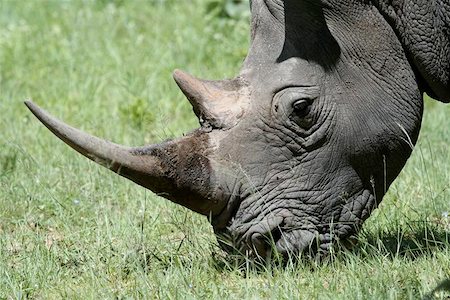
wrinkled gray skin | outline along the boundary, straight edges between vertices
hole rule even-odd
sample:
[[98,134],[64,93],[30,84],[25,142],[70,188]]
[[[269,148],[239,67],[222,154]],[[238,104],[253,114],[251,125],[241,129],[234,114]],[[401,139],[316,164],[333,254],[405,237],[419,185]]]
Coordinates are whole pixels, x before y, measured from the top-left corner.
[[419,133],[422,113],[422,93],[426,92],[444,102],[450,102],[449,4],[438,0],[368,1],[252,0],[251,48],[238,76],[234,79],[221,81],[206,81],[197,79],[181,71],[175,71],[174,78],[191,103],[201,125],[199,129],[180,139],[138,148],[129,148],[109,143],[81,132],[51,117],[31,102],[26,104],[45,125],[68,144],[87,157],[175,202],[209,217],[220,244],[227,250],[236,249],[247,255],[267,257],[274,248],[284,255],[295,254],[308,250],[325,254],[335,240],[348,246],[365,220],[376,207],[408,158]]

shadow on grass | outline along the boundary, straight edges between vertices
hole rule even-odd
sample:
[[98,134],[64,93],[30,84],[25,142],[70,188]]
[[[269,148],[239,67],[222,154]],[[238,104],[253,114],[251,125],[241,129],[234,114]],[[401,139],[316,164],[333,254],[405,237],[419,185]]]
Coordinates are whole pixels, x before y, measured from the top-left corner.
[[358,243],[352,251],[357,255],[373,257],[381,255],[392,258],[399,257],[405,258],[410,260],[414,260],[421,257],[433,254],[435,252],[450,248],[450,233],[439,226],[431,225],[428,223],[422,222],[414,227],[398,228],[398,231],[367,233],[362,233]]
[[[441,297],[438,298],[437,294],[443,292],[450,292],[450,279],[447,279],[438,284],[438,286],[429,293],[428,294],[424,296],[423,300],[444,299]],[[450,297],[450,295],[446,298]]]
[[317,269],[331,261],[344,263],[348,260],[364,260],[382,257],[385,259],[392,259],[400,258],[406,260],[413,261],[421,257],[429,256],[436,252],[450,250],[450,232],[439,226],[431,224],[427,222],[419,222],[411,226],[400,226],[394,230],[388,231],[375,231],[371,232],[365,231],[361,232],[357,243],[351,250],[345,249],[336,244],[329,254],[320,257],[311,254],[293,255],[287,259],[282,257],[276,253],[269,259],[264,260],[260,259],[251,259],[239,253],[231,254],[227,254],[219,252],[212,252],[212,264],[215,269],[221,272],[234,271],[239,270],[244,274],[249,270],[259,273],[268,271],[279,268],[290,268],[295,269],[299,267],[313,270]]
[[[288,258],[283,257],[275,251],[269,259],[250,258],[237,251],[230,253],[220,250],[216,243],[208,244],[208,250],[199,248],[195,245],[198,256],[193,253],[191,247],[185,248],[182,241],[175,252],[161,252],[156,248],[149,244],[144,247],[138,246],[128,254],[126,266],[135,264],[147,272],[155,268],[162,270],[166,270],[175,266],[190,267],[197,264],[195,257],[201,257],[205,255],[205,250],[211,253],[207,263],[218,272],[239,272],[244,277],[251,273],[270,273],[274,270],[296,270],[300,269],[314,271],[330,264],[340,263],[344,264],[349,261],[359,261],[376,260],[380,258],[393,260],[398,258],[409,261],[413,261],[421,257],[428,257],[437,252],[450,251],[450,233],[445,227],[428,222],[419,222],[406,225],[393,226],[390,230],[375,229],[371,230],[364,230],[360,233],[358,243],[350,250],[344,249],[335,244],[330,254],[320,257],[310,254],[292,255]],[[129,273],[133,268],[129,269],[123,273]]]

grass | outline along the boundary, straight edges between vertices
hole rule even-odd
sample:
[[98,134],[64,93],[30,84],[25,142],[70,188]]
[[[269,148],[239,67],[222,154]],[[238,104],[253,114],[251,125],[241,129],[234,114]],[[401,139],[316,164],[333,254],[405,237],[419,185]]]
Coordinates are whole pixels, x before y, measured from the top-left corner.
[[[427,99],[423,126],[418,147],[380,206],[366,223],[356,250],[329,257],[328,261],[291,264],[283,267],[273,263],[258,269],[248,263],[225,258],[218,248],[210,226],[205,218],[168,202],[88,161],[51,135],[26,109],[22,101],[29,97],[67,122],[99,136],[129,145],[141,145],[180,135],[198,125],[189,105],[171,79],[171,71],[178,67],[206,78],[222,78],[235,76],[248,46],[248,24],[246,20],[220,19],[206,12],[207,0],[99,1],[0,1],[0,299],[47,299],[150,298],[173,299],[182,298],[365,299],[391,299],[422,298],[450,276],[449,217],[444,216],[450,209],[450,107]],[[449,292],[437,292],[437,298],[449,297]]]

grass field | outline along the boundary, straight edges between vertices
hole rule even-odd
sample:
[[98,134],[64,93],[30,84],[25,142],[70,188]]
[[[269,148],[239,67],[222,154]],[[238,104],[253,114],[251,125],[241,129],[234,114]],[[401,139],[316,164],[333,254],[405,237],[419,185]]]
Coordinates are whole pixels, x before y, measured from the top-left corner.
[[[179,67],[205,78],[223,78],[235,75],[248,47],[248,23],[246,19],[218,18],[216,14],[207,13],[207,0],[99,1],[28,1],[0,0],[0,299],[70,299],[150,298],[173,299],[183,298],[280,299],[395,299],[422,298],[450,275],[450,107],[427,99],[420,139],[412,157],[379,208],[365,224],[356,250],[332,256],[324,262],[296,263],[282,267],[274,263],[258,269],[248,262],[226,259],[219,249],[210,226],[205,218],[168,202],[98,166],[74,152],[48,132],[23,105],[23,100],[30,98],[68,123],[105,138],[128,145],[141,145],[180,135],[198,125],[188,103],[171,79],[172,70]],[[438,292],[435,296],[439,299],[450,296],[450,292]]]

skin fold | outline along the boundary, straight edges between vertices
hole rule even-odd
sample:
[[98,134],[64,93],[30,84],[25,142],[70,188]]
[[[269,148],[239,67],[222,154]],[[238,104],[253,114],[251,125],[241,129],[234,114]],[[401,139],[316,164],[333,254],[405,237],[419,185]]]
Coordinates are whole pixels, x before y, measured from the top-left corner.
[[[448,4],[436,2],[428,5],[420,1],[358,1],[252,0],[251,5],[251,47],[238,75],[234,79],[215,81],[201,80],[179,70],[174,71],[174,79],[191,104],[200,124],[200,128],[182,138],[153,145],[132,148],[116,145],[83,133],[55,119],[31,102],[26,103],[31,110],[52,132],[80,153],[161,196],[208,217],[222,247],[229,252],[235,251],[253,257],[268,257],[275,251],[287,256],[307,252],[326,254],[333,243],[351,244],[363,223],[377,206],[410,155],[419,133],[423,108],[422,93],[426,92],[445,102],[449,102],[449,81],[448,22],[450,13]],[[431,16],[436,28],[430,31],[429,24],[421,22]],[[417,27],[421,28],[420,35],[410,32]],[[419,45],[433,48],[431,53]]]

